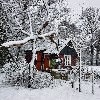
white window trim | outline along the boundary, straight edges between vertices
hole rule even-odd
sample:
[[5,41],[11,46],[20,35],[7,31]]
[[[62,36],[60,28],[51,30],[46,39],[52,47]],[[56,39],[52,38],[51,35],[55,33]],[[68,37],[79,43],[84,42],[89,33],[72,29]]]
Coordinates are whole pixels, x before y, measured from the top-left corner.
[[[71,66],[71,55],[64,55],[65,62],[65,66]],[[67,59],[66,60],[66,58],[67,58]],[[67,62],[67,63],[66,64],[66,62]],[[69,63],[69,64],[68,65],[68,63]]]

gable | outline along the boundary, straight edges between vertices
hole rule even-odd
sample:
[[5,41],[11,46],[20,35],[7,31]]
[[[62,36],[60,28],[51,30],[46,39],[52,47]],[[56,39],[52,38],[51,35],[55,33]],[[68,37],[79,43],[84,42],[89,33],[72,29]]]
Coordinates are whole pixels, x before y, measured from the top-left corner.
[[60,54],[70,55],[75,56],[77,56],[77,53],[75,49],[68,46],[65,46],[60,52]]
[[[65,51],[67,50],[63,50],[65,47],[69,45],[70,48],[72,48],[72,50],[67,52],[73,52],[71,53],[66,53],[69,54],[76,55],[77,53],[76,52],[77,50],[75,45],[77,44],[73,44],[75,43],[69,38],[67,39],[61,39],[55,40],[57,44],[58,43],[58,50],[57,52],[56,45],[55,44],[50,42],[48,49],[45,51],[43,52],[45,53],[54,54],[52,53],[59,54],[60,54],[60,52],[64,54],[66,54]],[[59,40],[60,41],[58,41],[58,40]]]

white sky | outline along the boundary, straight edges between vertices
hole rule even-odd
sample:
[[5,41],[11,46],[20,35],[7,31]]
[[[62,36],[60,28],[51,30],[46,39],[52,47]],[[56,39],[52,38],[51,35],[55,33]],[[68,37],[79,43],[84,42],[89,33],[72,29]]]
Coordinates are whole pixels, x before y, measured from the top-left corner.
[[[82,8],[82,6],[85,10],[86,7],[93,7],[100,8],[100,0],[68,0],[68,4],[69,6],[68,7],[72,9],[71,11],[72,15],[75,15],[71,17],[73,18],[72,19],[74,20],[79,17],[78,16],[77,14],[81,14]],[[73,10],[74,10],[74,11],[73,12]]]

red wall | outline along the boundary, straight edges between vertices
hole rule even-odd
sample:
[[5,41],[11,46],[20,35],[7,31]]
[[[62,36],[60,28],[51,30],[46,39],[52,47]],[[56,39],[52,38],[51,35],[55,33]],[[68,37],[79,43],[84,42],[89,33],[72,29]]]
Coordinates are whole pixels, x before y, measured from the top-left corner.
[[[71,56],[71,66],[76,66],[76,61],[77,57],[75,56]],[[59,58],[63,59],[62,64],[63,69],[64,67],[64,55],[61,55],[60,53]]]
[[75,56],[71,56],[71,66],[76,66],[76,61],[77,57]]
[[[49,69],[50,68],[49,59],[50,61],[49,56],[48,54],[44,54],[43,56],[43,53],[39,52],[37,54],[36,66],[37,70],[41,71],[39,70],[45,70],[46,72],[47,67]],[[40,67],[43,66],[43,69]],[[44,58],[41,57],[44,56]]]
[[44,55],[44,70],[51,68],[50,67],[49,60],[50,62],[49,55]]
[[39,52],[37,54],[36,66],[37,70],[41,71],[39,70],[41,70],[42,62],[42,54],[43,53]]
[[[42,70],[41,67],[42,66],[43,66],[43,70],[46,71],[46,69],[50,69],[50,57],[49,59],[50,55],[48,54],[44,54],[40,52],[38,52],[37,55],[36,66],[37,70],[40,70],[38,71]],[[75,56],[71,56],[71,66],[75,66],[76,65],[76,61],[77,57]],[[62,64],[61,65],[63,69],[64,67],[64,55],[60,54],[59,57],[61,60],[62,58]],[[42,58],[43,55],[44,58]]]

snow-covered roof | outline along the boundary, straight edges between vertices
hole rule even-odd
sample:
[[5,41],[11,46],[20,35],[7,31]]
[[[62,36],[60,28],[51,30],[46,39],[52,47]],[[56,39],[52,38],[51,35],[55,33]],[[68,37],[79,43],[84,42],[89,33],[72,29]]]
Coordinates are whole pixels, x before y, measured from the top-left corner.
[[71,39],[66,38],[68,39],[64,40],[65,39],[59,39],[59,48],[58,46],[60,52],[68,43]]
[[[60,51],[57,51],[56,44],[52,43],[49,44],[48,49],[43,53],[54,53],[58,54],[68,43],[71,39],[67,39],[65,40],[63,39],[59,39],[59,44],[58,49]],[[57,40],[55,40],[57,44],[58,40]]]

